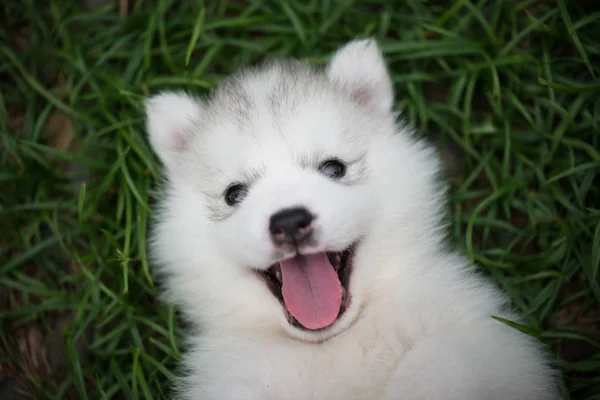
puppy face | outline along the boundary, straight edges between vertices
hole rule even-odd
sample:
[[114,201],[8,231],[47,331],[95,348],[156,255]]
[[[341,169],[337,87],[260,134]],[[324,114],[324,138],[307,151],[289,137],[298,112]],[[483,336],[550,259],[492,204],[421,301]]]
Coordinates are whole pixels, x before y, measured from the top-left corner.
[[[374,273],[372,263],[367,258],[386,242],[386,225],[397,222],[390,207],[402,207],[402,198],[396,198],[400,189],[386,187],[399,182],[390,177],[401,156],[409,167],[412,151],[409,144],[393,138],[397,130],[392,111],[392,87],[380,51],[373,41],[355,41],[338,50],[324,72],[290,60],[273,63],[257,69],[243,71],[224,82],[209,100],[202,101],[182,93],[160,93],[146,101],[147,127],[151,143],[164,165],[169,185],[154,239],[156,257],[170,279],[168,286],[172,297],[186,307],[197,308],[198,318],[217,322],[229,319],[282,329],[292,336],[306,340],[322,340],[346,329],[358,313],[367,275]],[[410,167],[397,175],[412,174]]]

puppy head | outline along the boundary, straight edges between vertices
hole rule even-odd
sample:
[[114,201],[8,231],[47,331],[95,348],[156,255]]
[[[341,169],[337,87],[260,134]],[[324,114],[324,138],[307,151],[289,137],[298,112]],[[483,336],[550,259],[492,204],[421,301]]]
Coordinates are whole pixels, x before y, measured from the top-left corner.
[[336,52],[324,71],[287,59],[237,73],[225,81],[209,99],[202,100],[181,92],[160,93],[146,100],[147,129],[151,145],[163,164],[169,184],[153,238],[154,255],[167,277],[167,291],[171,299],[181,304],[186,313],[210,326],[234,326],[283,331],[302,340],[323,340],[346,329],[358,314],[366,289],[379,271],[373,261],[398,251],[394,227],[406,216],[415,217],[416,202],[428,193],[418,188],[419,175],[428,160],[421,148],[407,134],[399,134],[392,109],[392,86],[381,52],[373,40],[352,41]]

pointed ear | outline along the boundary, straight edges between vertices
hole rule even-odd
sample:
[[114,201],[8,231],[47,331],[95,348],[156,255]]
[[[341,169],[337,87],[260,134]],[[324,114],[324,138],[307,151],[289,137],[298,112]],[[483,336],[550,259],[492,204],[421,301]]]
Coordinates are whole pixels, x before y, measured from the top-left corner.
[[196,126],[202,115],[203,109],[200,101],[183,92],[164,92],[152,96],[144,101],[146,124],[146,128],[150,143],[154,151],[158,156],[165,167],[170,168],[179,155],[186,150]]
[[381,51],[374,39],[363,39],[349,42],[334,54],[326,70],[329,79],[348,91],[353,98],[362,105],[386,112],[391,111],[394,99],[392,83]]

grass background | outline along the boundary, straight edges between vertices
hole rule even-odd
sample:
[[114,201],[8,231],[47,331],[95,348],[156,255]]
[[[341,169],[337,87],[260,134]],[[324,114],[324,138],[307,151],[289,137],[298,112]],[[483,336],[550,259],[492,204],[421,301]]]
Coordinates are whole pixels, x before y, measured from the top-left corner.
[[145,138],[140,102],[145,95],[164,88],[181,88],[207,93],[228,72],[269,57],[294,56],[322,65],[333,50],[348,40],[360,36],[376,36],[385,51],[396,88],[397,106],[418,128],[442,143],[452,186],[451,211],[454,223],[450,238],[509,293],[527,320],[523,328],[548,344],[549,355],[563,373],[561,388],[565,399],[600,399],[600,179],[600,8],[592,1],[565,0],[353,1],[122,1],[91,10],[78,1],[20,1],[1,2],[0,41],[0,376],[48,398],[167,398],[172,372],[181,353],[176,312],[154,300],[157,294],[146,256],[146,235],[159,168]]

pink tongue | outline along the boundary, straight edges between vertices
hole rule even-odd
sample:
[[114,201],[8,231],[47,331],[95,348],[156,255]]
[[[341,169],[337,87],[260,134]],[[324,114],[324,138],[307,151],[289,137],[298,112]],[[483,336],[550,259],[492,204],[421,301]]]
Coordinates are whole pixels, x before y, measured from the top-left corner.
[[292,259],[280,262],[282,278],[282,292],[284,301],[289,312],[307,329],[316,329],[323,328],[332,324],[338,315],[341,304],[342,290],[338,276],[328,259],[325,252],[306,256],[298,255]]

